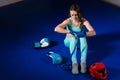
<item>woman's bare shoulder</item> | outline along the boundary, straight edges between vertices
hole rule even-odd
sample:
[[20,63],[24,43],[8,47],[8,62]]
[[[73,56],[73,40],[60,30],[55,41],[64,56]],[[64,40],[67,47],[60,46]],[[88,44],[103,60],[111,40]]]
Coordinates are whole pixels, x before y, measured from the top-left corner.
[[82,18],[83,24],[84,25],[88,24],[89,22],[86,18]]
[[70,18],[66,18],[63,22],[63,23],[68,24],[70,23]]

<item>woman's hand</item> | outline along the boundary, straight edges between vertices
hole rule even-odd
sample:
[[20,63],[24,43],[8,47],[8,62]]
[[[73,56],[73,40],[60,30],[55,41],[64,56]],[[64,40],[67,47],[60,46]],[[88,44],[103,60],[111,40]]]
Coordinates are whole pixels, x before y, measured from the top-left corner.
[[67,36],[69,37],[73,36],[77,37],[77,34],[76,33],[72,31],[68,31]]
[[86,33],[83,31],[79,32],[78,32],[75,34],[79,37],[86,37]]
[[67,37],[72,37],[73,35],[69,33],[68,32]]

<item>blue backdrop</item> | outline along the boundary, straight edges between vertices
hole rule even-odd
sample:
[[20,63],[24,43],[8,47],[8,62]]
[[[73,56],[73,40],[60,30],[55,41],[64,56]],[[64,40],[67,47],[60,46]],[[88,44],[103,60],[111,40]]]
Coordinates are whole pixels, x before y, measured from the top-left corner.
[[[119,24],[120,16],[120,8],[113,6],[110,4],[105,3],[98,0],[65,0],[43,0],[41,3],[41,0],[25,0],[25,1],[0,8],[0,44],[1,45],[0,52],[0,80],[93,80],[89,73],[85,74],[80,74],[76,76],[72,75],[70,71],[64,71],[61,67],[61,65],[56,65],[52,64],[51,59],[46,56],[46,52],[51,51],[58,53],[68,59],[68,61],[70,60],[70,56],[68,48],[65,47],[63,43],[64,37],[65,39],[65,34],[61,34],[54,32],[54,28],[55,28],[57,24],[61,23],[64,19],[68,18],[68,10],[70,5],[76,1],[81,7],[83,11],[83,17],[84,17],[89,20],[91,24],[95,29],[97,33],[98,34],[94,37],[89,37],[88,39],[88,43],[89,49],[88,47],[87,67],[89,67],[92,63],[97,62],[102,62],[106,65],[108,73],[108,75],[107,80],[119,80],[120,78],[120,58],[119,60],[120,52],[120,22]],[[45,37],[46,37],[55,42],[57,43],[54,46],[47,48],[34,50],[31,43],[38,42]],[[80,57],[79,51],[78,53],[78,57]]]

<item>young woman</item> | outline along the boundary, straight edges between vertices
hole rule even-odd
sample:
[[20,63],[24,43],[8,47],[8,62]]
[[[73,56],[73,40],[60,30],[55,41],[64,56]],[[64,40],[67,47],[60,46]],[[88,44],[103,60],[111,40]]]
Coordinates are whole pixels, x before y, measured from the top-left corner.
[[[81,62],[80,64],[81,68],[80,72],[83,73],[87,72],[86,71],[86,57],[88,45],[87,44],[86,37],[89,36],[95,36],[96,34],[95,30],[94,29],[90,24],[88,20],[82,17],[82,13],[80,8],[79,5],[75,4],[72,4],[70,7],[69,11],[70,15],[70,17],[65,20],[61,23],[59,24],[55,27],[55,31],[59,33],[63,33],[66,34],[66,39],[65,37],[64,42],[65,46],[69,48],[71,56],[72,64],[72,72],[73,74],[77,74],[79,73],[78,66],[77,58],[76,53],[78,47],[80,48],[81,54]],[[85,26],[88,31],[86,32],[85,33],[84,28]]]

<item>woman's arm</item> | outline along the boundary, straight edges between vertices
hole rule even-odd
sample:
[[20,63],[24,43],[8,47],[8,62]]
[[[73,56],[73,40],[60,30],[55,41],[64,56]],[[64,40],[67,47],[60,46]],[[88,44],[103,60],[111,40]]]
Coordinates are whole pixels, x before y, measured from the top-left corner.
[[88,32],[86,32],[86,36],[95,36],[96,34],[95,30],[94,29],[86,19],[83,24],[85,25],[88,30]]
[[69,33],[71,31],[64,29],[68,24],[69,26],[70,21],[69,18],[63,21],[63,22],[59,24],[55,27],[54,31],[60,33]]

